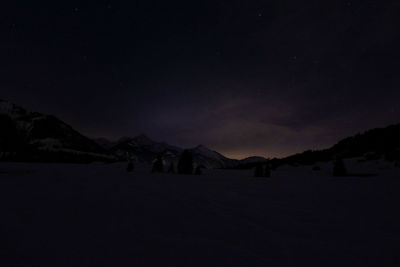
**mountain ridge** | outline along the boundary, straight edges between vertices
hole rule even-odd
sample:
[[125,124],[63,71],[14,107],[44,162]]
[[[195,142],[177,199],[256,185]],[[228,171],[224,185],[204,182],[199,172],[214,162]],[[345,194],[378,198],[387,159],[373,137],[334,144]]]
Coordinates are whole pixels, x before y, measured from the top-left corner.
[[[81,162],[104,161],[108,162],[117,161],[125,161],[128,155],[142,162],[151,163],[158,155],[162,155],[164,159],[168,164],[172,163],[177,164],[180,155],[185,149],[163,142],[154,141],[144,134],[142,134],[132,137],[122,137],[116,141],[111,141],[105,138],[90,138],[83,135],[68,124],[54,116],[35,112],[31,112],[15,104],[4,100],[0,100],[0,125],[3,129],[7,128],[10,132],[5,136],[0,136],[0,160],[33,161],[70,162]],[[186,149],[192,152],[195,164],[201,166],[208,168],[227,168],[232,167],[241,161],[232,159],[226,157],[220,153],[210,149],[203,145],[199,145],[195,147]],[[5,144],[12,139],[13,141],[9,145]]]
[[137,136],[120,138],[109,150],[120,157],[121,159],[127,155],[127,153],[134,156],[140,161],[147,162],[151,162],[156,156],[161,155],[167,164],[174,163],[176,166],[180,155],[185,149],[190,151],[193,155],[194,160],[196,164],[208,168],[228,168],[238,164],[239,160],[231,159],[214,150],[210,149],[203,145],[199,145],[192,148],[183,148],[163,142],[154,141],[144,134],[141,134]]
[[[98,161],[109,162],[126,160],[128,155],[135,157],[139,161],[151,163],[157,155],[161,155],[167,163],[177,163],[180,155],[185,149],[163,142],[154,141],[146,135],[142,134],[132,137],[123,137],[114,142],[104,138],[91,139],[85,136],[68,124],[54,116],[30,111],[7,101],[0,99],[0,151],[0,160],[29,161],[72,162],[89,162]],[[275,158],[270,160],[271,165],[278,166],[283,164],[302,165],[309,165],[321,161],[328,161],[338,157],[367,157],[384,158],[388,160],[400,160],[400,124],[395,124],[382,128],[375,128],[343,139],[327,149],[317,150],[308,150],[279,159]],[[254,156],[239,160],[229,158],[203,145],[199,145],[192,148],[187,148],[193,155],[194,160],[197,165],[201,165],[207,168],[250,168],[260,164],[264,164],[269,160],[263,157]]]
[[[2,157],[6,160],[39,161],[60,161],[75,162],[92,160],[111,160],[111,158],[104,149],[92,140],[74,129],[72,126],[53,116],[36,112],[31,112],[19,106],[4,100],[0,100],[0,126],[4,130],[0,137]],[[7,140],[18,147],[14,147],[6,144]]]

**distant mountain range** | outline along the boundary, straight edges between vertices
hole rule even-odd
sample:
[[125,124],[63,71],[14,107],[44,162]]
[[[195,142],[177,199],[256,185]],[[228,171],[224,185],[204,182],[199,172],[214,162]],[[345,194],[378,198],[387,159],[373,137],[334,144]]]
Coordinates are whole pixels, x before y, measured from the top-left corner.
[[[107,149],[111,154],[115,155],[119,158],[123,159],[126,157],[127,153],[135,157],[140,161],[145,162],[151,162],[155,159],[157,155],[162,155],[163,159],[168,164],[172,162],[177,163],[180,155],[184,149],[176,146],[170,145],[164,142],[157,142],[152,140],[144,134],[131,138],[126,137],[122,138],[116,142],[110,142],[103,138],[94,140],[105,149]],[[241,162],[240,160],[230,159],[215,151],[209,149],[202,145],[196,146],[198,147],[187,149],[192,153],[194,161],[197,165],[201,165],[207,168],[227,168],[236,166]],[[264,157],[263,161],[267,161]]]
[[[6,101],[0,100],[0,160],[15,161],[71,162],[105,162],[126,161],[127,154],[141,162],[151,163],[160,154],[166,163],[174,162],[176,164],[184,149],[167,143],[154,141],[145,135],[141,135],[134,137],[124,137],[113,143],[105,138],[91,139],[83,135],[61,120],[53,116],[29,111]],[[284,164],[300,165],[311,164],[321,161],[329,161],[336,157],[351,157],[382,158],[389,160],[400,160],[400,123],[383,128],[373,129],[342,140],[330,148],[314,151],[310,150],[284,158],[270,160],[272,165],[277,166]],[[195,163],[208,168],[250,168],[268,161],[262,157],[251,157],[241,160],[231,159],[202,145],[188,149],[192,152]]]
[[[81,134],[69,125],[54,116],[42,114],[37,112],[30,112],[23,108],[3,100],[0,100],[0,160],[22,161],[67,162],[86,162],[101,161],[106,162],[121,161],[125,161],[128,154],[139,161],[150,163],[155,159],[157,155],[162,155],[167,164],[171,162],[177,163],[180,155],[185,149],[162,142],[156,142],[144,135],[140,135],[135,137],[124,137],[115,142],[110,141],[104,138],[94,139],[93,140]],[[207,168],[230,168],[240,165],[243,161],[228,158],[217,152],[209,149],[202,145],[189,149],[192,152],[194,160],[197,165],[201,165]],[[260,162],[266,162],[265,158],[260,157],[256,159]]]

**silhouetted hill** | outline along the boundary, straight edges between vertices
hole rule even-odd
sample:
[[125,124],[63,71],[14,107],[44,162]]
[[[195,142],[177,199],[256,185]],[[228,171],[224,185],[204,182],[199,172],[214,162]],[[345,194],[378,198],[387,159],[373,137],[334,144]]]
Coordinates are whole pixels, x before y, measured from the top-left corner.
[[400,123],[395,125],[391,125],[385,128],[379,128],[373,129],[357,135],[343,139],[331,148],[332,152],[336,153],[340,153],[346,157],[360,156],[366,153],[377,153],[378,155],[385,156],[396,151],[400,148]]
[[263,157],[255,156],[251,156],[253,157],[248,157],[239,161],[237,165],[235,165],[235,168],[240,169],[248,169],[256,167],[257,165],[264,164],[268,162],[268,159],[267,159]]
[[312,151],[312,150],[305,151],[301,153],[280,159],[273,159],[272,162],[276,165],[288,164],[295,165],[310,165],[316,162],[333,160],[337,156],[345,158],[358,157],[364,157],[365,159],[380,158],[391,161],[394,160],[400,160],[400,124],[392,125],[385,128],[377,128],[369,130],[363,133],[360,133],[342,140],[328,149]]

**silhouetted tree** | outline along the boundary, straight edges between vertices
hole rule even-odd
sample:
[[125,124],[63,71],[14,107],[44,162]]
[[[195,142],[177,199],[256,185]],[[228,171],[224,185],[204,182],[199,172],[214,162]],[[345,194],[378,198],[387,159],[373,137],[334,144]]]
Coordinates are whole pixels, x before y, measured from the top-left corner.
[[396,161],[395,163],[395,167],[400,167],[400,161]]
[[20,149],[23,145],[23,140],[20,135],[15,122],[14,122],[12,118],[5,114],[0,114],[0,151],[13,152],[20,150]]
[[342,158],[338,157],[337,156],[334,162],[333,171],[333,175],[336,176],[345,176],[347,174],[347,170],[346,169]]
[[162,156],[160,155],[158,155],[153,163],[152,171],[153,173],[156,172],[162,173],[164,171],[163,168],[164,167],[163,164]]
[[256,165],[254,176],[257,177],[262,177],[263,175],[263,166],[261,164],[257,164],[259,165]]
[[201,171],[202,167],[203,166],[197,166],[195,170],[195,174],[197,175],[201,175],[202,173],[202,169]]
[[[366,154],[365,152],[363,156],[366,161],[371,160],[377,160],[381,158],[381,155],[379,153],[375,152],[367,152]],[[386,153],[385,154],[386,156]]]
[[193,158],[192,153],[188,150],[184,150],[180,157],[178,164],[178,173],[181,174],[193,174]]
[[132,161],[128,161],[127,170],[126,168],[127,172],[132,172],[134,168],[134,165]]
[[314,165],[316,166],[313,166],[312,170],[315,171],[320,171],[321,169],[318,165]]
[[175,173],[175,169],[174,164],[172,161],[168,170],[168,173],[173,173],[171,174]]
[[393,148],[389,148],[391,149],[386,149],[384,153],[384,159],[387,161],[391,161],[389,162],[395,161],[400,159],[400,153],[399,149]]
[[134,166],[131,156],[129,152],[127,152],[126,154],[127,162],[128,160],[127,169],[126,167],[127,172],[132,172],[134,170]]
[[264,166],[264,177],[271,177],[271,173],[270,166],[268,163]]

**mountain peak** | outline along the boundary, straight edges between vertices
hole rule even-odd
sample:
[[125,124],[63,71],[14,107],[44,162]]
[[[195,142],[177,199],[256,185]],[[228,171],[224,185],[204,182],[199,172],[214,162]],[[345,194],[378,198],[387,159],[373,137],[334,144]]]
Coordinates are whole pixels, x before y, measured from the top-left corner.
[[216,158],[220,159],[225,157],[221,155],[221,154],[215,151],[210,149],[203,145],[199,145],[194,148],[190,149],[192,152],[206,156],[212,158]]
[[1,99],[0,100],[0,113],[6,114],[12,117],[24,115],[28,112],[24,109],[8,101]]
[[209,150],[209,151],[211,150],[204,145],[201,144],[197,146],[193,149],[200,150]]
[[147,135],[143,134],[141,134],[139,135],[134,137],[129,141],[135,143],[139,145],[146,145],[155,143],[154,141],[150,139]]
[[148,136],[142,133],[143,134],[140,134],[134,137],[133,139],[138,139],[147,140],[151,140]]

